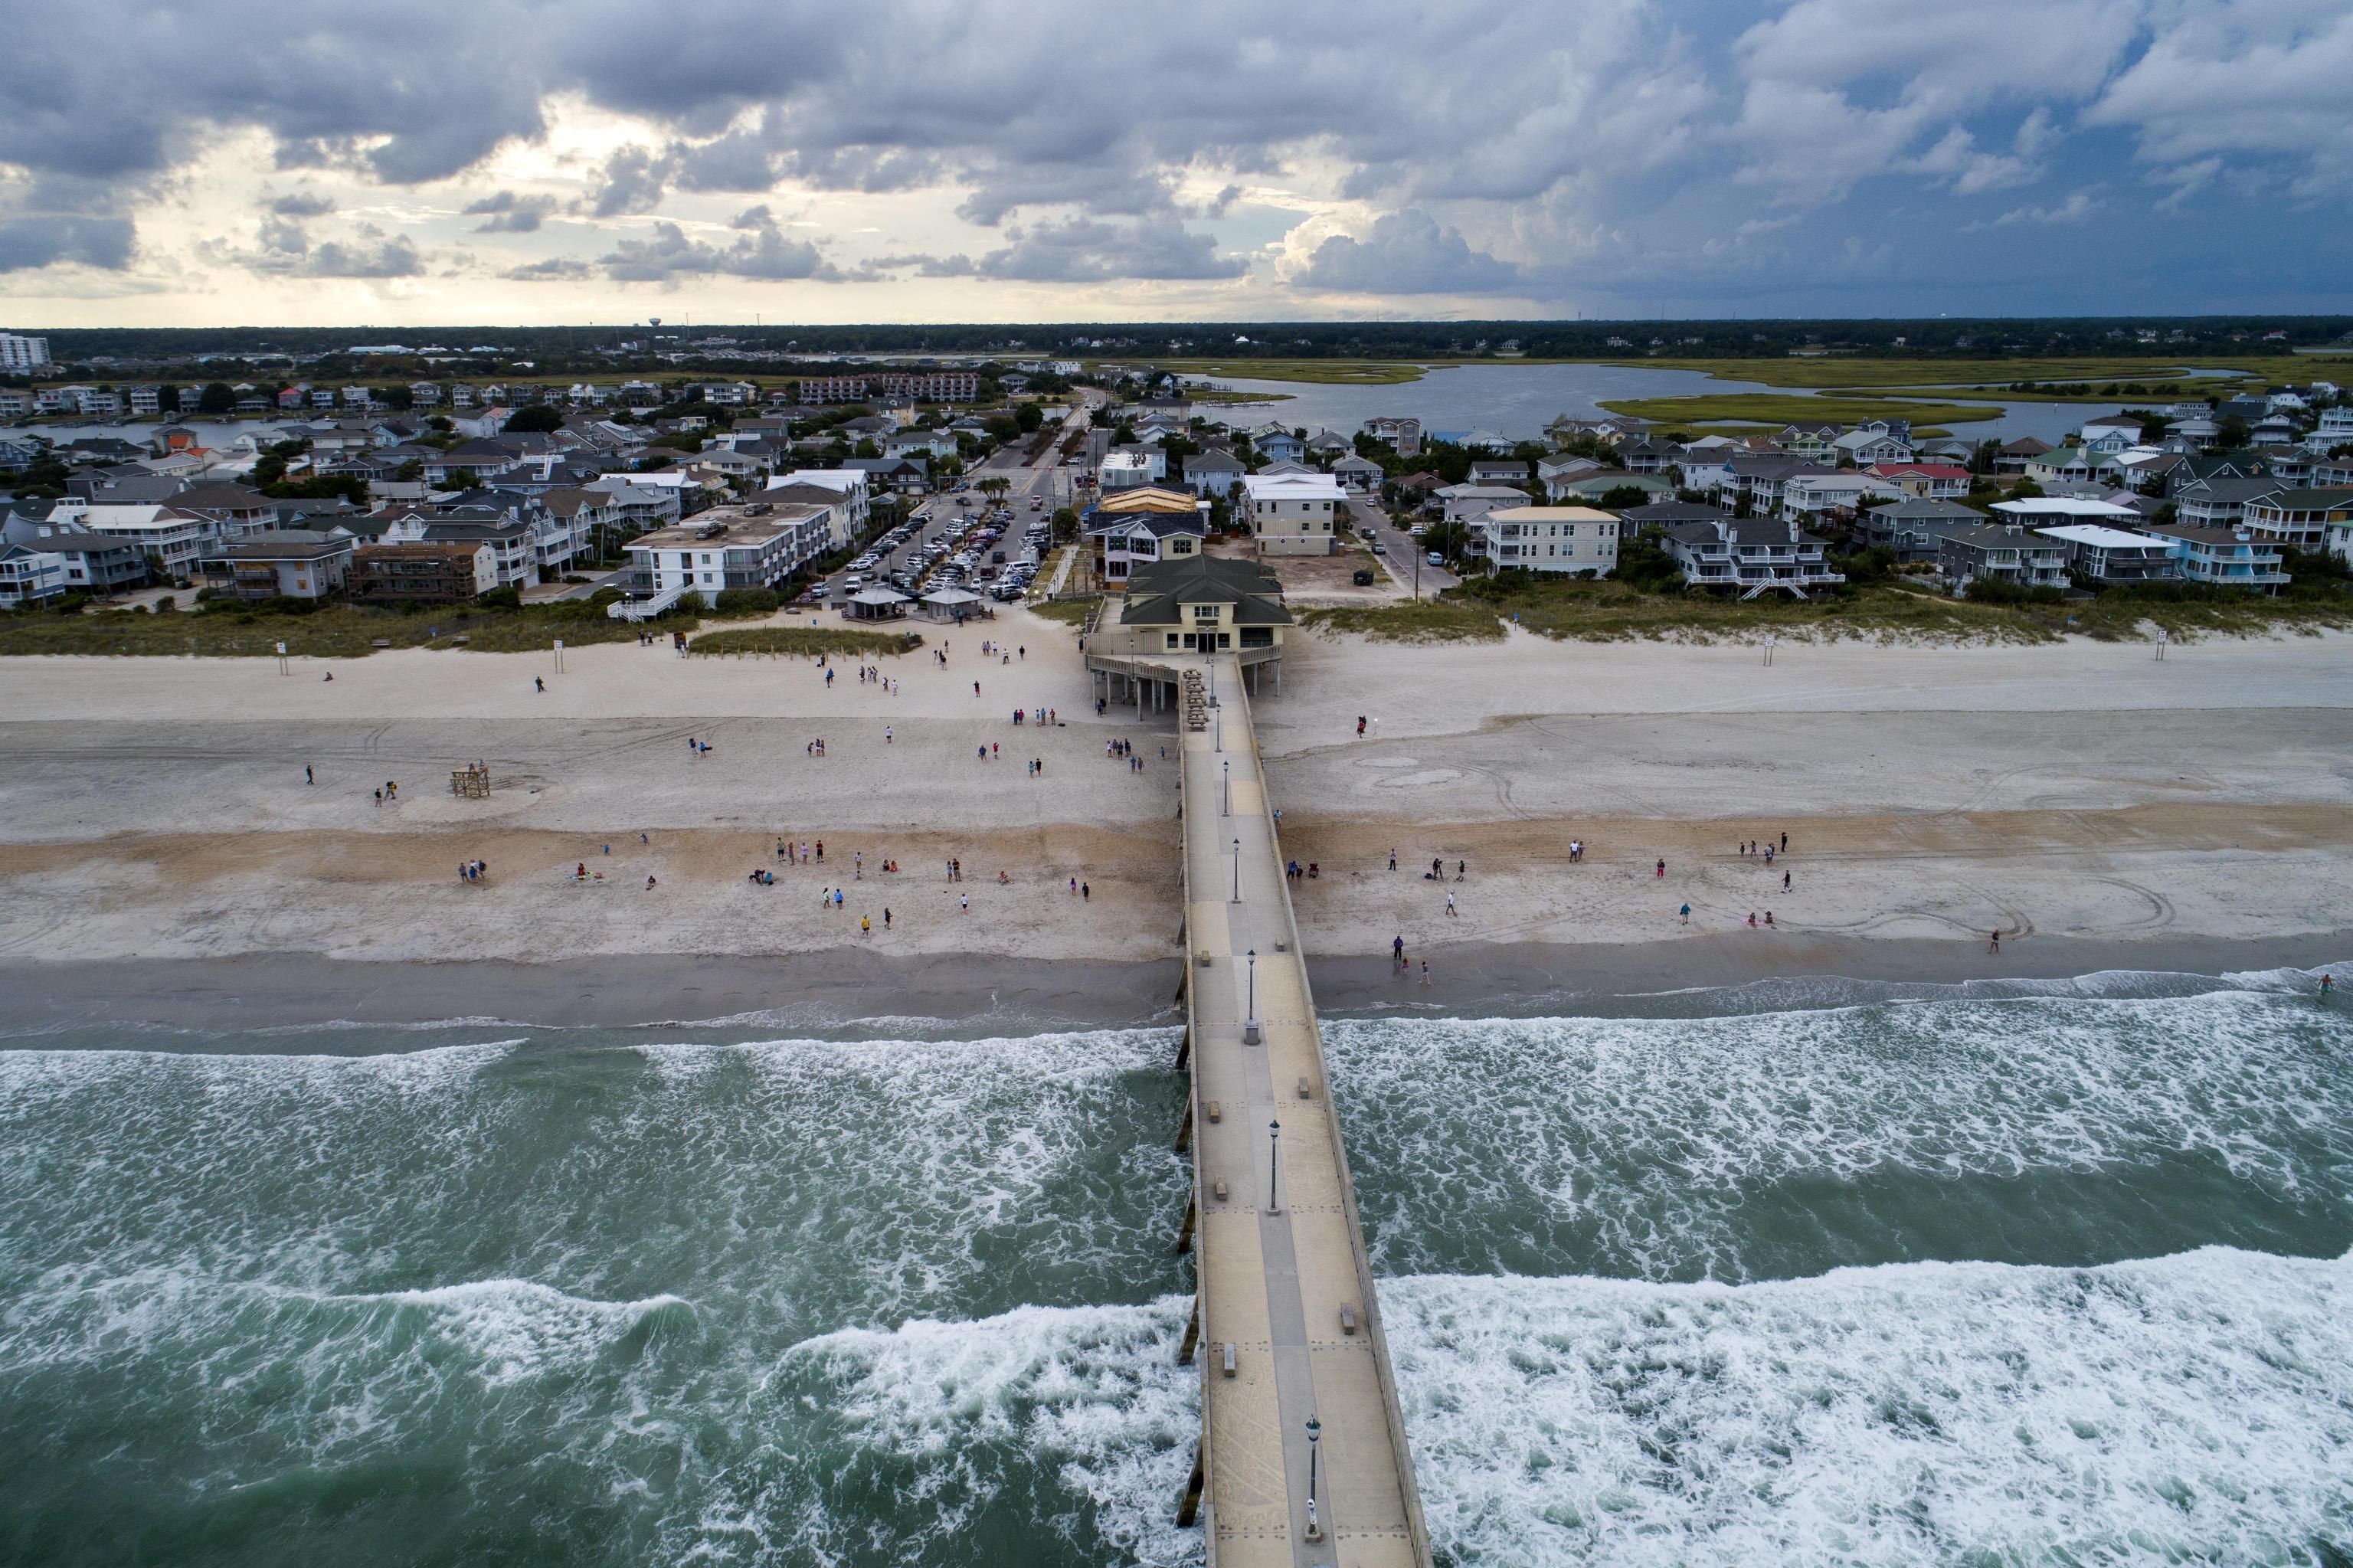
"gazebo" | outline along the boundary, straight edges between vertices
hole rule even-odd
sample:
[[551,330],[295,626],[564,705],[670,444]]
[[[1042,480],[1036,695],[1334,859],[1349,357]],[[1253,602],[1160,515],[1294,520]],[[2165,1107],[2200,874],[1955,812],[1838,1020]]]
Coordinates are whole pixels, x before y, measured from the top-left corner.
[[908,596],[881,586],[872,586],[861,589],[849,598],[846,609],[851,619],[860,620],[885,620],[903,618],[907,614],[906,606],[911,602]]
[[983,603],[982,595],[958,588],[944,588],[923,595],[920,601],[922,614],[930,619],[960,623],[975,612],[975,609]]

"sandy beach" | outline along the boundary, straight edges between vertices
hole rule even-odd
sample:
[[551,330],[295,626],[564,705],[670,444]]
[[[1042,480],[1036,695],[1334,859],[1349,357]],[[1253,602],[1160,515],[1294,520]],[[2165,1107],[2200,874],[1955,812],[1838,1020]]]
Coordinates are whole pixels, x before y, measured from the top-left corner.
[[[648,1021],[818,993],[843,1012],[951,1013],[1020,972],[1057,1017],[1140,1018],[1157,982],[1113,985],[1107,1008],[1076,1006],[1051,965],[1109,965],[1139,974],[1170,961],[1176,930],[1176,798],[1153,715],[1094,714],[1071,630],[1017,611],[881,667],[896,690],[802,660],[690,660],[626,643],[571,651],[560,676],[547,656],[399,652],[346,662],[19,659],[0,736],[0,959],[22,964],[200,964],[301,957],[322,995],[367,990],[322,979],[315,960],[474,968],[442,1015],[501,1016],[500,986],[540,1000],[562,991],[516,975],[670,965],[594,988],[603,1007]],[[1344,1008],[1378,992],[1346,977],[1397,936],[1487,997],[1563,973],[1619,976],[1633,990],[1799,972],[2007,974],[2310,961],[2353,953],[2343,895],[2353,862],[2353,639],[2325,637],[2178,646],[2161,664],[2141,645],[1946,648],[1782,643],[1769,670],[1752,648],[1552,643],[1517,634],[1498,646],[1418,648],[1302,637],[1256,713],[1289,854],[1321,873],[1293,885],[1303,938]],[[680,963],[760,959],[701,1005],[675,977]],[[487,801],[454,797],[448,769],[481,758],[497,781]],[[826,845],[822,865],[778,860],[777,837]],[[1736,846],[1788,833],[1789,850],[1768,865]],[[1060,709],[1052,727],[1012,724],[1014,707]],[[1113,737],[1135,743],[1141,771],[1104,754]]]

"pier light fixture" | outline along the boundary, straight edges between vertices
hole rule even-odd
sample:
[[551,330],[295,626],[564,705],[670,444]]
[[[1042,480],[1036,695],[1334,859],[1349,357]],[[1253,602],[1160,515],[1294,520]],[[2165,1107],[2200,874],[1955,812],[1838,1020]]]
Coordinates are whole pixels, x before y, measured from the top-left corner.
[[1279,1140],[1280,1126],[1279,1119],[1270,1119],[1270,1192],[1269,1212],[1279,1211],[1276,1190],[1279,1158]]
[[1310,1453],[1310,1481],[1307,1499],[1307,1519],[1305,1538],[1311,1542],[1320,1540],[1323,1534],[1317,1516],[1317,1466],[1321,1430],[1320,1421],[1312,1414],[1304,1424]]
[[1240,866],[1241,847],[1238,837],[1232,840],[1232,847],[1234,857],[1234,878],[1232,897],[1231,901],[1238,904],[1241,901],[1240,890]]

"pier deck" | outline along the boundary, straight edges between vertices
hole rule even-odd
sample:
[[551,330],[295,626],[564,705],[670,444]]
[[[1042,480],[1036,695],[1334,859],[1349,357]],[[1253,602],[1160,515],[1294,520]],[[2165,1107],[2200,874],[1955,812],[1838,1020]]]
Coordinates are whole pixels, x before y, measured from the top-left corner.
[[[1322,1047],[1240,669],[1230,655],[1195,662],[1204,694],[1214,682],[1217,706],[1193,702],[1191,676],[1178,689],[1185,849],[1187,1042],[1193,1075],[1188,1126],[1194,1157],[1198,1293],[1194,1324],[1203,1380],[1204,1436],[1196,1480],[1211,1568],[1337,1564],[1426,1568],[1430,1557],[1350,1177],[1326,1079]],[[1310,1418],[1316,1422],[1314,1529],[1310,1524]],[[1261,1044],[1246,1042],[1245,1021],[1254,1015]]]

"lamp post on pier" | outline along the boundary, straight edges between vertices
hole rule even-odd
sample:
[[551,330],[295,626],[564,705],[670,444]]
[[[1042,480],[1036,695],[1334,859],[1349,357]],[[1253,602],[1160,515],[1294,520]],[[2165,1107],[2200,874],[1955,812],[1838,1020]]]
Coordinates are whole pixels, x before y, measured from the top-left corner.
[[1240,864],[1241,847],[1238,837],[1232,840],[1232,847],[1234,858],[1234,877],[1232,897],[1231,901],[1237,904],[1240,903]]
[[1304,1538],[1311,1542],[1322,1540],[1323,1532],[1318,1520],[1317,1486],[1317,1466],[1321,1429],[1320,1421],[1311,1414],[1304,1425],[1310,1449],[1310,1479],[1307,1500],[1307,1520]]
[[1276,1188],[1279,1161],[1279,1139],[1280,1126],[1279,1119],[1270,1119],[1270,1194],[1269,1212],[1279,1212]]
[[1255,1045],[1261,1043],[1261,1032],[1255,1008],[1255,948],[1250,948],[1247,955],[1248,971],[1248,998],[1243,1030],[1243,1043],[1247,1045]]

